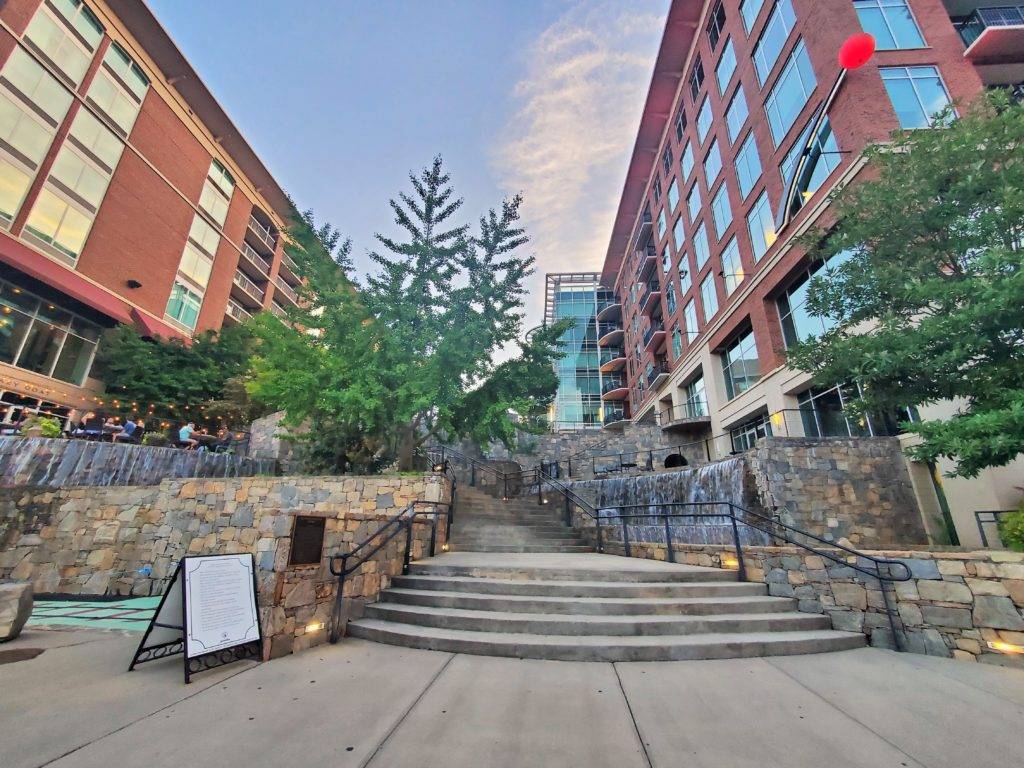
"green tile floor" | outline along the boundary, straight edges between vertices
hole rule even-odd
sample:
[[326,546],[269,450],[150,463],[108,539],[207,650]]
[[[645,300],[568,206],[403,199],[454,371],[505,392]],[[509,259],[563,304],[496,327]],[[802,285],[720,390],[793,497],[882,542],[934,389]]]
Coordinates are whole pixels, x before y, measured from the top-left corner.
[[70,627],[123,630],[141,632],[145,630],[160,600],[160,596],[126,599],[113,602],[107,601],[72,600],[36,600],[28,625],[33,626]]

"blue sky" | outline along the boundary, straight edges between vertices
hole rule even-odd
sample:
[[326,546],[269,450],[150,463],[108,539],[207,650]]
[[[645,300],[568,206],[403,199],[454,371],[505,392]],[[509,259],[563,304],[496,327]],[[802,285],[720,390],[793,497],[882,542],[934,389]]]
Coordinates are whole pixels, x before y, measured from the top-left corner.
[[425,166],[437,152],[444,156],[458,194],[465,198],[464,221],[469,221],[517,190],[525,194],[524,218],[539,264],[528,309],[528,327],[539,322],[543,300],[542,272],[597,269],[601,264],[669,0],[410,0],[400,1],[278,0],[148,0],[159,18],[286,190],[352,239],[357,268],[368,268],[366,252],[375,247],[374,232],[393,232],[387,200],[407,184],[407,172]]

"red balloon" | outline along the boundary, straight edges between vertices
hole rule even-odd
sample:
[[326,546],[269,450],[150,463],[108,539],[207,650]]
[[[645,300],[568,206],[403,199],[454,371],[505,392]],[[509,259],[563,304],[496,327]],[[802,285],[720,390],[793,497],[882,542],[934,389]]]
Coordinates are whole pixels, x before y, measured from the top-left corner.
[[871,58],[875,50],[875,39],[870,33],[859,33],[851,36],[846,40],[840,49],[838,56],[839,64],[845,69],[849,70],[861,67]]

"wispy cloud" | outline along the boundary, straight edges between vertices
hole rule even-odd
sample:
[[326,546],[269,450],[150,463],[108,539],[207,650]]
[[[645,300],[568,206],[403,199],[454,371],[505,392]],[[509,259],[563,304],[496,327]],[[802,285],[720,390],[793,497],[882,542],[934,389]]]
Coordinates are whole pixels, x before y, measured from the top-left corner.
[[524,56],[524,74],[514,88],[516,108],[493,160],[501,183],[509,192],[524,191],[524,217],[538,260],[538,275],[534,276],[527,326],[539,322],[543,308],[543,272],[601,269],[666,12],[665,0],[645,0],[625,6],[615,0],[579,0],[541,34]]

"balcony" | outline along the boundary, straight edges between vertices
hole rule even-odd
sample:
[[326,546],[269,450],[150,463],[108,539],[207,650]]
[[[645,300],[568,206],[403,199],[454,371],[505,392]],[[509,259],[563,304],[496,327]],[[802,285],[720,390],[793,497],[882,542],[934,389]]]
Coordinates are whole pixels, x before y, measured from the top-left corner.
[[645,349],[651,349],[655,352],[659,352],[664,344],[666,335],[663,321],[659,319],[652,319],[648,328],[643,335],[643,344]]
[[240,296],[243,304],[248,304],[258,309],[261,307],[266,292],[239,270],[234,276],[233,281],[232,291],[236,296]]
[[604,404],[602,407],[602,420],[604,429],[610,429],[621,428],[629,419],[625,406],[621,404],[616,403],[612,404]]
[[648,389],[653,392],[663,384],[668,378],[670,372],[666,361],[662,360],[657,360],[652,363],[648,364],[646,371],[646,378]]
[[613,321],[617,321],[621,320],[622,312],[622,302],[616,298],[614,301],[608,302],[598,306],[598,310],[595,318],[601,323],[607,323]]
[[664,430],[697,430],[702,429],[710,425],[710,418],[706,401],[702,399],[694,399],[672,407],[658,413],[656,418],[659,425]]
[[657,277],[649,279],[645,284],[644,289],[639,305],[642,314],[650,314],[656,307],[660,307],[661,287]]
[[619,373],[602,376],[601,380],[602,400],[624,400],[628,394],[628,389],[626,377]]
[[1017,4],[976,9],[963,21],[957,25],[960,35],[966,46],[964,57],[977,66],[986,67],[980,73],[986,85],[1001,85],[1014,84],[1024,79],[1024,5]]
[[273,254],[276,248],[276,239],[269,227],[261,223],[251,214],[248,221],[248,229],[255,235],[255,239],[258,244],[268,249],[269,253]]
[[247,242],[243,242],[241,248],[241,257],[239,262],[240,266],[248,267],[252,273],[266,277],[270,273],[271,265],[267,260],[256,252]]
[[643,281],[644,275],[653,267],[657,265],[657,256],[654,246],[649,245],[641,251],[637,252],[637,260],[636,277],[638,281]]
[[633,243],[634,250],[640,250],[647,245],[651,234],[653,221],[649,210],[645,210],[638,224]]
[[281,274],[287,277],[291,277],[297,284],[300,279],[298,267],[291,257],[286,253],[282,253],[281,266]]
[[281,306],[272,300],[269,309],[274,315],[278,317],[283,319],[287,319],[287,311]]
[[298,306],[298,296],[295,290],[290,286],[279,276],[274,278],[275,289],[274,296],[276,299],[282,296],[288,299],[293,305]]
[[624,347],[618,346],[616,347],[605,347],[600,350],[600,373],[610,373],[620,370],[625,366],[626,360]]
[[234,322],[243,323],[250,319],[251,315],[235,302],[229,299],[226,308],[225,313],[226,317],[231,318]]
[[620,322],[611,322],[607,323],[597,323],[598,346],[600,347],[621,345],[624,333]]

